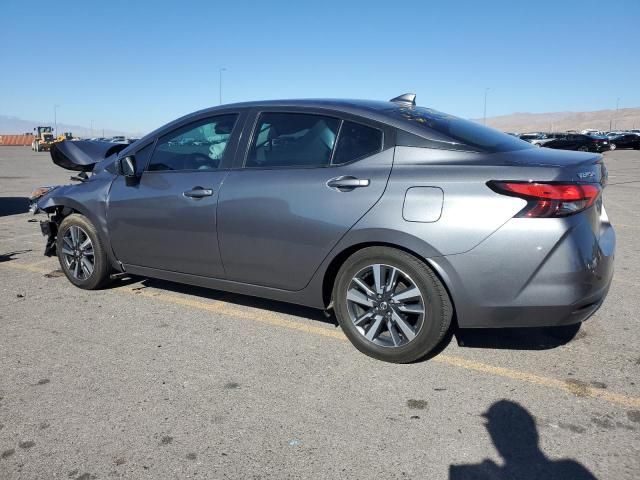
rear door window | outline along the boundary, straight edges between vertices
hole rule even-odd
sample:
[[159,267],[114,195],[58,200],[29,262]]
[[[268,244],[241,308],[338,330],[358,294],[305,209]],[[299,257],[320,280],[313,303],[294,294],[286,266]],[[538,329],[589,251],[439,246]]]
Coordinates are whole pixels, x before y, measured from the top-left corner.
[[381,130],[349,121],[345,121],[341,127],[336,150],[332,164],[342,164],[350,162],[372,155],[381,151],[383,143],[383,135]]
[[317,167],[329,165],[336,140],[340,120],[326,116],[302,113],[263,113],[259,116],[251,145],[245,164],[245,168],[304,167]]

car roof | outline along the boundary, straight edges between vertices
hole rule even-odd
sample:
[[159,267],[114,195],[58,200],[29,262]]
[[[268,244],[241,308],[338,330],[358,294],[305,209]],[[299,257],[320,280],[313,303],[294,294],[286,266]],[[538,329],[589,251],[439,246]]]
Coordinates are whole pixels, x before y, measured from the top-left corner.
[[315,107],[313,106],[336,108],[340,109],[345,108],[349,109],[352,108],[367,110],[380,110],[391,107],[399,104],[389,101],[385,101],[362,99],[328,98],[307,98],[305,99],[280,99],[266,100],[250,101],[234,103],[213,107],[209,110],[214,110],[223,107],[240,107],[244,108],[251,107],[276,106],[292,106]]
[[277,100],[252,101],[226,104],[199,110],[176,119],[143,136],[139,141],[120,153],[125,156],[129,151],[137,149],[139,145],[145,144],[148,139],[163,134],[182,124],[205,116],[228,112],[258,108],[284,108],[288,107],[322,109],[340,112],[366,118],[372,120],[421,135],[423,133],[399,119],[391,116],[386,111],[397,109],[405,105],[388,101],[365,100],[359,99],[283,99]]
[[358,99],[286,99],[254,101],[242,102],[222,105],[201,110],[191,114],[198,116],[224,110],[245,109],[284,108],[289,107],[323,109],[338,111],[390,123],[390,117],[383,112],[393,109],[397,109],[401,104],[388,101],[382,101]]

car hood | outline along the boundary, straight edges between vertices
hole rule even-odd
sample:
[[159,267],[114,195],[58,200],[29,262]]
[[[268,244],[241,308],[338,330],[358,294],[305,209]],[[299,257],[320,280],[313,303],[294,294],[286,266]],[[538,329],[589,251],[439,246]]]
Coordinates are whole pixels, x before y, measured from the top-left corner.
[[128,146],[127,144],[120,144],[108,142],[90,141],[65,141],[55,144],[51,148],[51,156],[54,163],[59,166],[69,170],[89,172],[93,170],[95,164],[116,153],[122,150]]

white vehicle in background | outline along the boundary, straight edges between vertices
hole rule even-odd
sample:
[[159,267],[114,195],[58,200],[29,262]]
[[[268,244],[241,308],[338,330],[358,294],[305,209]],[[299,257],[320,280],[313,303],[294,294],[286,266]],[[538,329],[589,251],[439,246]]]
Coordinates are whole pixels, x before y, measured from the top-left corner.
[[519,138],[528,142],[535,145],[539,145],[540,142],[547,139],[547,137],[544,133],[540,132],[533,132],[529,133],[525,133],[518,135]]
[[580,133],[585,135],[594,136],[600,136],[604,135],[605,132],[595,129],[585,129],[580,132]]

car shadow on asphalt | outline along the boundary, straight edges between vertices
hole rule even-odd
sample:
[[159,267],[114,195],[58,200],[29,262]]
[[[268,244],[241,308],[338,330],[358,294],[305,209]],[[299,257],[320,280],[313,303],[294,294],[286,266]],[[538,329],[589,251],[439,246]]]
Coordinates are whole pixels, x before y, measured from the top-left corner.
[[505,400],[496,401],[482,416],[486,419],[485,426],[497,451],[502,459],[502,466],[488,458],[477,464],[452,464],[449,469],[449,480],[480,480],[484,479],[505,480],[511,479],[526,480],[553,479],[596,480],[595,476],[585,467],[575,460],[571,459],[552,460],[540,449],[538,432],[535,419],[526,409],[516,402]]
[[458,345],[462,347],[473,348],[506,349],[519,350],[541,350],[552,349],[563,345],[575,338],[581,327],[581,323],[572,325],[552,327],[538,327],[470,329],[456,329],[455,334]]
[[[581,324],[559,327],[540,327],[492,329],[464,329],[458,328],[454,319],[452,325],[439,343],[426,357],[419,360],[419,362],[431,359],[444,351],[455,337],[458,345],[464,348],[475,348],[529,350],[542,350],[555,348],[565,344],[572,340],[579,331]],[[210,300],[226,302],[231,304],[259,309],[299,317],[332,325],[337,327],[338,323],[333,312],[327,313],[317,309],[278,301],[184,284],[158,279],[132,277],[119,280],[112,286],[119,286],[142,282],[142,288],[147,287],[200,297]]]
[[[192,295],[211,300],[226,302],[232,304],[271,311],[288,315],[296,316],[337,326],[337,322],[332,314],[328,316],[322,311],[317,309],[288,303],[240,294],[211,289],[157,279],[146,278],[141,280],[138,278],[133,281],[140,281],[146,287],[154,288],[171,291],[177,293]],[[127,278],[120,281],[127,282]]]
[[27,197],[0,197],[0,217],[13,215],[27,213],[29,206],[29,201]]

